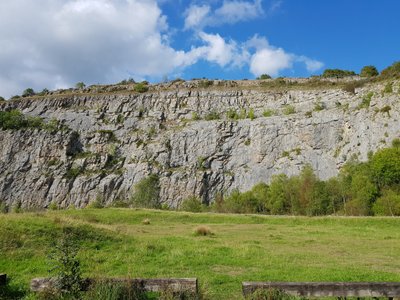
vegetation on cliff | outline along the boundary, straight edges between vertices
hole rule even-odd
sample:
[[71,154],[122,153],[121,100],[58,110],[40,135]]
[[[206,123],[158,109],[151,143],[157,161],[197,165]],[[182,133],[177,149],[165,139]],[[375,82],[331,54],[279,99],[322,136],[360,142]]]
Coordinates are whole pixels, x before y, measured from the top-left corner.
[[[371,153],[370,158],[367,162],[360,162],[354,159],[350,160],[341,170],[338,176],[325,181],[318,179],[310,165],[306,165],[299,175],[289,177],[285,174],[275,175],[269,184],[260,183],[253,187],[250,191],[242,192],[235,190],[227,196],[220,196],[216,198],[211,209],[218,212],[247,213],[255,213],[279,215],[306,215],[310,216],[323,215],[377,215],[400,216],[400,140],[395,139],[392,147],[379,150],[374,154]],[[192,197],[183,202],[183,207],[194,212],[199,211],[199,206],[194,205]],[[203,211],[208,209],[204,206]]]

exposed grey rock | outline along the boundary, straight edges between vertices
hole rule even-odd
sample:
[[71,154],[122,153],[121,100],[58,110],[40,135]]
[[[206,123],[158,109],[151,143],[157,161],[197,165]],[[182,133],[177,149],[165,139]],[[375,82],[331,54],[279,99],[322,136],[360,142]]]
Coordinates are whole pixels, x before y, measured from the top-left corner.
[[[42,117],[48,120],[55,118],[72,130],[52,134],[44,130],[0,130],[0,200],[5,201],[11,206],[20,201],[24,207],[46,207],[53,202],[63,207],[73,206],[82,207],[99,197],[110,203],[116,200],[129,198],[134,184],[151,173],[157,173],[160,177],[162,202],[176,208],[185,197],[198,194],[205,203],[212,202],[216,193],[230,191],[235,188],[246,190],[261,181],[268,182],[274,174],[285,173],[289,175],[297,174],[305,164],[311,164],[319,177],[325,179],[336,175],[341,166],[353,156],[366,161],[369,152],[384,147],[400,134],[399,114],[400,110],[399,82],[394,83],[394,94],[382,94],[384,84],[374,83],[357,89],[355,96],[338,88],[316,89],[268,90],[259,86],[257,82],[238,82],[228,81],[207,89],[196,88],[196,82],[186,82],[152,86],[150,92],[142,94],[123,92],[119,94],[85,94],[49,96],[43,99],[24,99],[0,104],[0,110],[16,108],[28,115]],[[229,120],[226,115],[228,109],[254,111],[255,119]],[[369,108],[358,109],[364,95],[371,91],[375,92]],[[209,121],[203,120],[212,112],[218,113],[221,119]],[[295,114],[283,115],[287,105],[294,106]],[[390,115],[378,110],[387,105],[391,106]],[[265,110],[274,111],[277,115],[262,117]],[[314,111],[318,102],[325,108],[320,111]],[[201,120],[191,120],[194,115],[200,116]]]

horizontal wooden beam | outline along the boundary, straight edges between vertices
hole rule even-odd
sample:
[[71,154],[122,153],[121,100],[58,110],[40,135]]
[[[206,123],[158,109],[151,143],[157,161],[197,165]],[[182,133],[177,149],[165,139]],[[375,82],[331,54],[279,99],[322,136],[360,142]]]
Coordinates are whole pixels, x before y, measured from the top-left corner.
[[400,282],[242,282],[243,295],[247,296],[259,289],[266,290],[279,290],[293,296],[314,297],[386,297],[391,298],[396,297],[400,297]]
[[[138,288],[146,292],[159,292],[165,290],[173,292],[187,292],[197,294],[198,290],[198,283],[197,278],[179,278],[157,279],[136,279],[114,278],[101,278],[97,279],[89,278],[84,280],[83,288],[86,289],[91,285],[97,282],[104,283],[102,282],[119,284],[121,283]],[[30,288],[33,292],[38,292],[54,287],[55,283],[54,278],[35,278],[31,280]]]
[[3,273],[0,273],[0,286],[6,285],[7,279],[7,275]]

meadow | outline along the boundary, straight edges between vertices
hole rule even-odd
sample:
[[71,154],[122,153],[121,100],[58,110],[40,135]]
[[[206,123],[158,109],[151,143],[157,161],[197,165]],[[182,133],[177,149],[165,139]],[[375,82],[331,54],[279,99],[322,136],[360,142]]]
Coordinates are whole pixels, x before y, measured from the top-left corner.
[[[48,257],[53,243],[60,235],[64,226],[76,227],[81,247],[78,255],[84,276],[99,277],[161,278],[166,277],[197,277],[204,292],[211,299],[241,299],[241,281],[400,281],[400,218],[390,217],[304,217],[194,213],[137,209],[108,208],[41,212],[35,213],[13,213],[0,215],[0,273],[7,273],[11,277],[10,286],[24,294],[31,278],[48,276],[49,262]],[[206,225],[212,230],[212,235],[200,236],[194,234],[195,227]]]

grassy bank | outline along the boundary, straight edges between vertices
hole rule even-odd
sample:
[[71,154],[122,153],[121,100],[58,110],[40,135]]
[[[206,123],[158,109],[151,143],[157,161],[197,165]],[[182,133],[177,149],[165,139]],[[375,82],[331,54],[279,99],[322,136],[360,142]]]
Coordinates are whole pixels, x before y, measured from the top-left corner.
[[[47,276],[48,262],[47,257],[52,243],[59,235],[64,224],[79,227],[79,239],[82,246],[79,256],[85,276],[144,277],[197,277],[213,299],[241,299],[241,281],[400,281],[400,218],[359,217],[355,218],[331,217],[275,217],[250,215],[204,214],[148,210],[114,209],[86,209],[63,211],[0,215],[0,272],[8,273],[12,278],[11,284],[16,287],[27,286],[32,277]],[[194,229],[200,225],[207,225],[214,234],[206,236],[195,236]],[[150,220],[150,224],[141,223],[146,218]]]

